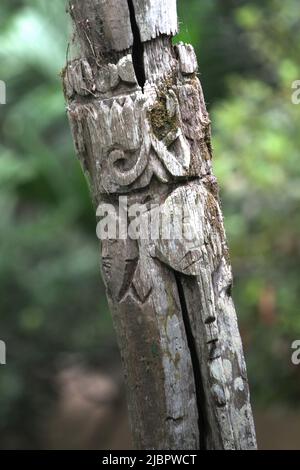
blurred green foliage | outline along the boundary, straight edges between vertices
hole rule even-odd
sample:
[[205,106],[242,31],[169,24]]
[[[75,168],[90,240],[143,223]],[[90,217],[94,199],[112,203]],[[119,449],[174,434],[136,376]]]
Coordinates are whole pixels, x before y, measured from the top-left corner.
[[[7,82],[7,105],[0,107],[0,205],[1,209],[0,228],[0,338],[7,343],[7,366],[0,367],[0,423],[1,447],[39,447],[39,418],[47,414],[53,391],[51,376],[64,359],[74,354],[82,361],[99,363],[116,345],[99,272],[98,245],[95,233],[95,218],[85,181],[75,157],[65,112],[59,74],[65,62],[68,32],[64,0],[2,0],[0,10],[0,79]],[[300,290],[299,271],[299,206],[300,194],[298,161],[300,144],[299,119],[300,107],[291,103],[291,83],[300,78],[300,14],[297,0],[244,1],[240,0],[179,0],[181,34],[178,39],[193,43],[198,53],[202,83],[212,119],[215,154],[214,168],[219,180],[235,278],[234,293],[245,347],[254,404],[297,404],[300,396],[300,369],[291,365],[291,342],[300,337],[300,317],[296,306]]]
[[[247,359],[253,394],[256,403],[270,404],[277,400],[294,406],[299,404],[300,390],[300,369],[290,364],[291,342],[300,337],[300,318],[297,306],[300,290],[299,264],[300,258],[300,203],[300,170],[299,166],[300,130],[299,123],[300,107],[291,102],[292,84],[300,75],[300,15],[296,0],[268,0],[264,2],[240,2],[244,4],[232,11],[232,18],[243,30],[250,49],[266,66],[266,71],[256,78],[253,73],[237,75],[235,71],[226,78],[228,94],[226,98],[216,103],[212,110],[212,117],[216,158],[215,169],[221,185],[224,210],[236,281],[235,296],[247,347]],[[272,75],[269,80],[261,80],[267,72]]]
[[78,360],[96,360],[111,342],[112,326],[99,273],[99,250],[95,230],[95,217],[84,178],[75,156],[65,110],[59,73],[65,62],[68,33],[64,1],[12,1],[1,2],[1,20],[0,49],[1,79],[7,83],[7,105],[1,107],[0,180],[0,231],[1,235],[0,256],[0,337],[7,343],[7,366],[0,369],[0,420],[1,448],[37,445],[40,430],[36,426],[41,414],[46,414],[51,403],[51,378],[60,362],[71,354],[78,354]]

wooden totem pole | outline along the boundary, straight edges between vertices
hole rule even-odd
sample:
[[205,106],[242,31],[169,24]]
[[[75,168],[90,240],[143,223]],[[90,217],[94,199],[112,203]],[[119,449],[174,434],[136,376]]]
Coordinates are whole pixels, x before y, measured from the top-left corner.
[[69,9],[74,25],[74,43],[79,46],[79,57],[67,63],[63,76],[65,97],[75,145],[84,171],[88,178],[93,199],[99,215],[104,215],[105,208],[114,207],[116,214],[124,213],[126,230],[131,222],[129,207],[144,207],[138,218],[148,227],[158,208],[162,222],[156,233],[141,237],[134,237],[119,227],[115,236],[101,237],[102,270],[123,362],[134,445],[139,449],[255,449],[256,443],[245,365],[235,311],[231,296],[232,276],[218,195],[218,188],[211,164],[210,122],[197,73],[197,60],[192,46],[184,44],[172,45],[172,38],[177,32],[176,0],[70,0]]

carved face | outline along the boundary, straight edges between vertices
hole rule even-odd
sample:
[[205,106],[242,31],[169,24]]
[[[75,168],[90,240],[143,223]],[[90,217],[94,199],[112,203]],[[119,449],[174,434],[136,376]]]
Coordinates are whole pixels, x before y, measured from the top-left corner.
[[[91,144],[89,161],[96,161],[98,178],[97,185],[99,192],[112,193],[126,192],[138,188],[143,188],[149,184],[154,173],[161,182],[168,182],[170,178],[188,176],[190,164],[190,150],[189,145],[181,130],[181,121],[178,101],[174,91],[170,90],[164,94],[164,100],[158,97],[154,101],[139,91],[126,96],[100,101],[96,110],[90,111],[87,104],[85,111],[85,127],[90,137]],[[163,131],[159,134],[158,129],[160,125]]]
[[147,165],[147,159],[143,158],[142,166],[139,163],[141,150],[143,147],[143,141],[141,129],[141,110],[143,106],[143,100],[137,92],[136,94],[112,100],[104,100],[99,102],[96,113],[86,113],[86,125],[91,138],[92,144],[91,153],[98,166],[97,172],[99,180],[97,185],[99,188],[100,192],[120,192],[120,189],[133,183],[140,173],[144,171]]

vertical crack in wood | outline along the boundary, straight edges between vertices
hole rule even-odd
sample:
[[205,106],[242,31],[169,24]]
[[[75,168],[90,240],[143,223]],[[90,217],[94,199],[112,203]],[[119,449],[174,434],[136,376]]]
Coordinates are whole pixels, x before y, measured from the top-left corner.
[[141,42],[141,37],[139,28],[136,19],[134,6],[132,0],[128,0],[128,5],[130,16],[130,21],[132,30],[133,38],[132,55],[132,59],[133,65],[138,83],[143,90],[146,80],[144,62],[144,46],[142,40]]
[[186,301],[183,287],[181,281],[181,276],[178,272],[174,272],[182,314],[183,321],[187,340],[188,347],[190,352],[193,373],[195,384],[196,399],[198,414],[199,440],[199,446],[201,450],[206,450],[206,439],[208,427],[208,419],[206,415],[204,386],[202,379],[200,363],[194,336],[192,330]]

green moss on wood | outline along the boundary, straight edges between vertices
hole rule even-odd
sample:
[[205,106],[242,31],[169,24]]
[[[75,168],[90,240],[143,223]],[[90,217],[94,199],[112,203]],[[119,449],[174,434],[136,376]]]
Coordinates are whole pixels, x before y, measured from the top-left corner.
[[158,91],[157,95],[157,99],[153,106],[149,109],[149,117],[151,124],[153,132],[158,139],[161,140],[165,138],[170,131],[177,129],[179,125],[178,118],[176,113],[171,117],[169,113],[167,107],[167,97],[168,91],[173,87],[174,83],[174,78],[172,73],[164,82]]

